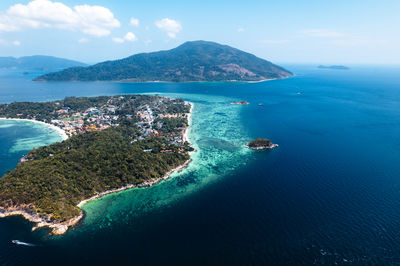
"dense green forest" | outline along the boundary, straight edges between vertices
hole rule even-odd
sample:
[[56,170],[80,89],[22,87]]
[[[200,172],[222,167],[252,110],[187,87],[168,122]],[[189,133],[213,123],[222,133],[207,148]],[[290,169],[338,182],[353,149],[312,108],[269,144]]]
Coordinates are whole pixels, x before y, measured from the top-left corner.
[[[104,191],[132,184],[137,185],[163,176],[172,169],[182,164],[189,159],[189,151],[194,150],[188,143],[178,142],[172,137],[182,133],[182,128],[186,128],[188,124],[186,114],[190,111],[190,107],[181,99],[174,99],[156,96],[136,95],[122,95],[118,96],[82,97],[69,97],[63,100],[41,103],[33,103],[29,102],[5,104],[0,104],[0,117],[25,118],[47,121],[58,118],[57,110],[69,109],[68,114],[76,112],[102,112],[106,112],[110,107],[116,119],[116,124],[106,129],[74,135],[62,142],[39,148],[30,151],[23,162],[17,165],[15,169],[0,178],[0,209],[6,209],[12,206],[22,206],[28,212],[37,213],[54,221],[64,221],[79,215],[81,211],[77,206],[79,202]],[[156,136],[156,134],[143,134],[158,123],[162,136]],[[150,113],[154,113],[154,120],[150,119],[145,126],[141,125],[140,114],[150,117]]]
[[187,119],[178,117],[179,118],[164,118],[156,120],[158,123],[162,123],[163,126],[158,130],[160,133],[165,134],[172,133],[177,134],[181,131],[180,128],[189,126],[187,124]]
[[89,81],[126,80],[138,82],[153,81],[185,82],[192,81],[258,81],[268,79],[292,77],[292,73],[285,69],[268,61],[226,45],[222,45],[217,43],[204,41],[194,41],[185,43],[176,48],[170,50],[148,53],[141,53],[119,60],[102,62],[88,67],[75,67],[52,73],[46,74],[37,78],[38,81]]
[[119,115],[133,114],[137,112],[140,106],[148,105],[155,106],[155,102],[163,100],[161,104],[157,104],[153,110],[155,115],[167,113],[172,114],[189,113],[190,109],[190,106],[184,104],[183,99],[171,99],[163,97],[146,95],[118,95],[116,96],[80,97],[67,97],[63,100],[48,102],[15,102],[8,104],[0,104],[0,117],[28,119],[33,119],[45,122],[49,122],[53,119],[56,119],[60,116],[55,111],[63,108],[67,108],[71,111],[76,112],[83,112],[92,107],[100,107],[110,103],[119,106],[114,114]]
[[[33,204],[31,211],[43,214],[53,214],[52,219],[56,221],[64,221],[77,215],[81,212],[76,206],[79,202],[105,190],[113,189],[130,184],[140,184],[147,180],[160,177],[170,170],[184,163],[189,157],[188,152],[193,149],[185,144],[183,153],[177,150],[183,147],[170,145],[162,138],[148,138],[142,141],[132,142],[132,135],[136,134],[136,129],[132,127],[120,126],[102,131],[88,133],[81,135],[74,136],[63,142],[33,150],[27,155],[31,160],[18,165],[15,169],[0,179],[0,206],[5,207],[24,204]],[[164,149],[173,150],[169,153],[160,153]],[[152,149],[152,152],[144,152],[148,149]]]
[[63,100],[50,102],[16,102],[9,104],[0,104],[0,117],[14,118],[29,119],[35,119],[39,121],[49,122],[52,119],[56,119],[57,115],[54,111],[63,107],[72,109],[79,112],[83,112],[88,108],[95,106],[101,106],[107,103],[107,102],[110,97],[104,96],[99,97],[82,97],[78,98],[74,97],[68,97]]

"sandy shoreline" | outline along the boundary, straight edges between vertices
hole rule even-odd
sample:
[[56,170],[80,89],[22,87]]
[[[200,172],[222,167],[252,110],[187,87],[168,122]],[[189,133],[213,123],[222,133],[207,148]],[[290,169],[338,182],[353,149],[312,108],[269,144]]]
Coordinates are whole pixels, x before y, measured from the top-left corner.
[[[22,210],[19,206],[14,206],[6,209],[0,207],[0,218],[16,215],[22,215],[26,219],[37,224],[32,228],[32,232],[33,231],[41,227],[48,227],[52,229],[52,233],[56,235],[61,235],[67,232],[68,228],[77,224],[83,217],[83,212],[78,216],[72,218],[64,222],[59,223],[55,222],[50,222],[48,217],[41,217],[36,214],[29,213],[23,208],[26,206],[22,206]],[[109,190],[100,193],[88,199],[86,199],[78,203],[77,207],[81,208],[85,204],[106,195],[123,191],[129,189],[137,187],[149,187],[169,178],[173,173],[182,171],[191,161],[191,158],[190,158],[182,164],[175,168],[167,172],[164,176],[154,179],[150,181],[145,181],[144,183],[137,185],[130,184],[117,189]],[[2,120],[7,120],[28,121],[45,125],[59,132],[63,139],[67,139],[68,137],[65,132],[61,129],[53,125],[38,121],[34,120],[22,119],[16,119],[0,118]],[[187,102],[191,105],[190,111],[188,115],[188,126],[185,131],[183,138],[183,140],[190,143],[187,135],[191,124],[191,118],[193,107],[193,103]]]
[[50,124],[40,121],[28,119],[9,118],[0,118],[0,120],[6,120],[23,121],[32,122],[34,123],[43,125],[58,132],[58,133],[61,137],[64,140],[68,139],[68,136],[65,131],[58,127],[54,125]]
[[[185,83],[256,83],[268,81],[288,78],[293,76],[289,76],[289,77],[278,78],[274,78],[257,80],[235,80],[215,81],[183,81],[179,82],[169,81],[158,80],[146,81],[137,81],[129,79],[112,81],[112,82],[119,83],[139,83],[137,84],[146,83],[160,83],[173,84],[178,83],[176,84]],[[95,81],[98,82],[104,82],[102,81]],[[79,82],[81,81],[77,81],[75,82]],[[46,82],[48,81],[43,81]]]
[[194,105],[194,104],[189,102],[190,106],[190,110],[188,116],[187,115],[188,122],[188,126],[185,131],[183,136],[183,140],[185,143],[185,141],[190,143],[189,139],[188,138],[188,132],[191,125],[191,120],[192,112]]
[[191,159],[188,159],[185,163],[169,171],[162,177],[154,179],[150,181],[145,181],[144,183],[137,185],[130,184],[119,188],[118,189],[108,190],[100,193],[88,199],[86,199],[80,202],[80,203],[76,206],[80,208],[87,203],[96,199],[98,199],[106,195],[119,192],[130,189],[134,188],[149,187],[169,178],[173,173],[182,171],[191,161]]

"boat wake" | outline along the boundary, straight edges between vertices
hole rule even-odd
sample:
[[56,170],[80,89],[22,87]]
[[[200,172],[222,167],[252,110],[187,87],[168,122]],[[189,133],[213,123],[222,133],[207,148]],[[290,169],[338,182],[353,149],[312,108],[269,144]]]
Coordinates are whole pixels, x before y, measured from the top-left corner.
[[31,247],[35,247],[37,245],[33,244],[24,242],[17,240],[12,240],[11,242],[16,245],[19,245]]

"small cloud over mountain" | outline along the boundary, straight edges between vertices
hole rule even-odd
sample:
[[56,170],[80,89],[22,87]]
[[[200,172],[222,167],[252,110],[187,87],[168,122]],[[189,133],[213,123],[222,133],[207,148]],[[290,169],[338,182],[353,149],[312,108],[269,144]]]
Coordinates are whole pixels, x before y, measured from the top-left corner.
[[155,24],[158,28],[166,32],[169,38],[176,38],[176,36],[182,29],[182,25],[177,21],[172,19],[166,18],[164,18],[164,19],[156,21]]
[[125,40],[128,41],[137,41],[138,39],[135,35],[134,33],[130,32],[128,32],[124,37]]
[[129,32],[122,38],[116,37],[112,38],[112,41],[116,43],[124,43],[125,41],[134,42],[132,41],[137,41],[138,39],[134,33],[130,32]]

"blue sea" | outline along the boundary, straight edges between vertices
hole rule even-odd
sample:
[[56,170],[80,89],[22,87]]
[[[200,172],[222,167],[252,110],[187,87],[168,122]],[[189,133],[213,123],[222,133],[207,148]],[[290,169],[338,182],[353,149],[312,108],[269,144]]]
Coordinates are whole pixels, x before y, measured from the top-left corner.
[[[192,157],[193,161],[183,172],[175,174],[168,180],[150,188],[134,189],[110,195],[84,205],[85,219],[62,236],[49,236],[47,228],[31,232],[32,224],[19,217],[0,218],[0,265],[75,265],[79,264],[194,265],[279,265],[344,264],[379,265],[400,264],[400,66],[352,66],[349,71],[321,69],[308,65],[285,65],[296,74],[293,78],[257,83],[148,83],[142,84],[111,82],[61,82],[47,83],[30,81],[40,72],[24,75],[18,70],[0,70],[0,102],[57,100],[69,96],[88,96],[145,93],[185,98],[195,104],[189,136],[197,151]],[[0,121],[0,174],[13,169],[21,157],[32,148],[62,140],[48,128],[27,122]],[[269,151],[250,151],[245,146],[246,142],[259,137],[268,138],[280,147]],[[251,104],[244,106],[230,104],[239,100],[246,100]],[[33,245],[12,245],[13,238]]]

